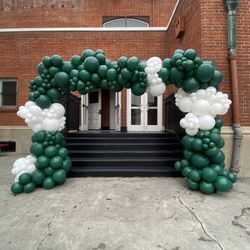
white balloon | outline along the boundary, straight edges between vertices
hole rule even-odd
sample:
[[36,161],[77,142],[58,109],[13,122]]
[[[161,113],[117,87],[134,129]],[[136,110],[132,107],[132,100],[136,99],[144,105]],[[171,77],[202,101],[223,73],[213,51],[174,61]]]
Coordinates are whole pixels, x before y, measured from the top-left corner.
[[188,135],[193,136],[197,134],[198,133],[198,129],[196,128],[191,129],[187,128],[186,130],[185,128],[185,131]]
[[189,97],[185,97],[180,100],[178,105],[180,110],[181,110],[181,111],[186,113],[187,112],[191,112],[192,110],[192,102],[190,98]]
[[32,105],[29,109],[29,110],[32,115],[34,115],[32,114],[37,115],[41,113],[41,108],[39,106],[35,105],[33,107]]
[[57,119],[53,119],[45,118],[42,123],[42,128],[43,126],[44,130],[49,131],[58,131],[60,124],[60,123]]
[[197,119],[199,119],[199,125],[200,129],[204,130],[208,130],[212,129],[215,125],[215,119],[210,115],[205,115],[201,116]]
[[50,106],[50,110],[54,113],[58,115],[56,116],[63,116],[65,114],[65,110],[63,106],[64,105],[62,105],[58,103],[54,103]]
[[195,101],[192,105],[192,112],[196,115],[204,115],[209,113],[210,109],[210,105],[207,101],[202,99],[199,99]]
[[206,95],[206,91],[203,89],[199,89],[196,93],[197,98],[201,99],[205,99]]
[[165,91],[166,90],[166,86],[163,82],[162,84],[158,84],[152,85],[149,86],[149,93],[153,96],[158,96],[162,95]]
[[151,63],[155,63],[162,64],[162,60],[158,57],[153,57],[149,58],[146,64],[147,64],[147,65]]
[[212,104],[210,109],[212,114],[215,115],[222,114],[224,110],[223,106],[219,103],[215,103],[213,104]]

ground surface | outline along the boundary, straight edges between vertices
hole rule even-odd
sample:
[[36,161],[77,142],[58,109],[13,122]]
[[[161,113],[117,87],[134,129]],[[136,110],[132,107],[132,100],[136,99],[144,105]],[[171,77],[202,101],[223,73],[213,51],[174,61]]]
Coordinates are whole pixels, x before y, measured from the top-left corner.
[[13,162],[21,155],[7,155],[0,158],[0,250],[30,250],[41,249],[62,250],[66,249],[73,250],[180,250],[204,249],[209,250],[223,249],[228,250],[241,250],[250,249],[250,178],[242,178],[237,182],[233,190],[229,193],[206,196],[199,193],[189,191],[184,185],[184,180],[180,178],[90,178],[68,179],[65,185],[50,190],[38,189],[31,194],[22,194],[15,196],[11,194],[10,188],[13,178],[10,172]]

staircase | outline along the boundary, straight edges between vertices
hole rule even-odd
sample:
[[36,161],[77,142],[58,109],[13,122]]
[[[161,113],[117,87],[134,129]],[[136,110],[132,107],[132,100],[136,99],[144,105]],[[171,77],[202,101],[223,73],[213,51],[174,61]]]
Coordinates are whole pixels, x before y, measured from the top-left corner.
[[172,133],[130,133],[108,132],[87,132],[85,133],[68,133],[65,138],[66,142],[66,146],[69,151],[69,155],[72,161],[72,168],[68,175],[71,177],[96,176],[122,176],[126,177],[145,176],[171,176],[173,177],[181,175],[174,169],[174,164],[177,160],[182,159],[183,149],[176,135]]

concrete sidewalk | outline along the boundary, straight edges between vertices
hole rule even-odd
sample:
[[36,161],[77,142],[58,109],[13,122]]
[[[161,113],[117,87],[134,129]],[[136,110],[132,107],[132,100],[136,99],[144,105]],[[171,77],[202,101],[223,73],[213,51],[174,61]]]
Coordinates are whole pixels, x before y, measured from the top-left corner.
[[185,186],[184,179],[178,178],[82,178],[68,179],[65,185],[50,190],[38,189],[30,194],[22,194],[15,196],[10,192],[10,185],[15,177],[10,173],[14,160],[22,156],[13,154],[9,154],[0,158],[0,250],[7,250],[11,249],[20,250],[50,249],[86,250],[190,250],[195,249],[214,250],[218,249],[233,250],[244,250],[250,249],[250,178],[243,178],[239,179],[232,191],[228,193],[208,196],[189,191]]

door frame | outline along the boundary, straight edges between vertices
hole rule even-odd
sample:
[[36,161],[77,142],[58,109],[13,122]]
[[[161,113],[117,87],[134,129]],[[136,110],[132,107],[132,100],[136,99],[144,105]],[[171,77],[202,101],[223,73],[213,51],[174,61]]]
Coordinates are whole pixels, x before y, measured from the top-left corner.
[[140,107],[136,108],[141,110],[141,125],[131,125],[131,109],[132,93],[130,89],[128,89],[127,92],[127,105],[126,112],[127,130],[129,131],[154,132],[159,132],[163,130],[162,121],[162,114],[163,100],[162,95],[158,97],[157,98],[157,125],[149,125],[147,124],[148,116],[148,112],[146,112],[150,109],[148,106],[148,93],[144,93],[141,97],[140,95],[141,100]]

